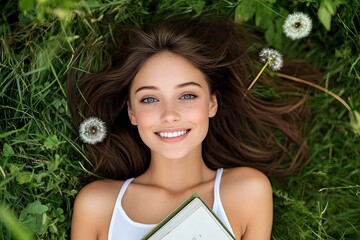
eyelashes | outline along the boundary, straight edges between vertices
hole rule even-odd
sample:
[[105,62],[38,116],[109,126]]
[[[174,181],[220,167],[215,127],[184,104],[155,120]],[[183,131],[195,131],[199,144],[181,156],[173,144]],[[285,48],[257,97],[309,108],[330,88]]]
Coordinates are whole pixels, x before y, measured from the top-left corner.
[[140,100],[141,104],[142,103],[148,104],[158,102],[158,100],[156,98],[152,97],[146,97]]
[[[140,100],[141,103],[148,104],[159,102],[160,101],[157,98],[153,97],[148,96],[150,97],[145,97]],[[178,99],[181,100],[192,100],[198,97],[197,96],[197,95],[189,93],[188,93],[181,95],[182,96]]]
[[197,96],[193,94],[187,93],[189,94],[185,94],[180,97],[181,100],[188,100],[196,98]]

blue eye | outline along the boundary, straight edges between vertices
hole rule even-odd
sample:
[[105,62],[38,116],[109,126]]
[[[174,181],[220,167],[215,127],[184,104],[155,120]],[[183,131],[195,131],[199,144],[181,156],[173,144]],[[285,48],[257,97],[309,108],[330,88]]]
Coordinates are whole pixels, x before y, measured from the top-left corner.
[[157,99],[156,99],[152,97],[147,97],[141,100],[142,103],[153,103],[157,102]]
[[181,96],[180,99],[185,100],[193,99],[197,97],[196,96],[192,94],[185,94]]

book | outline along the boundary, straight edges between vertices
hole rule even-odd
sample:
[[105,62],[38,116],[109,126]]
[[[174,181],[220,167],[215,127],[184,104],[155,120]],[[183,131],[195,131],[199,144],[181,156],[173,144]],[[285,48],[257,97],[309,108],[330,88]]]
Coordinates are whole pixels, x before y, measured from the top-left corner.
[[200,197],[197,193],[194,193],[180,205],[168,216],[157,225],[148,233],[140,240],[234,240],[236,239],[215,214]]

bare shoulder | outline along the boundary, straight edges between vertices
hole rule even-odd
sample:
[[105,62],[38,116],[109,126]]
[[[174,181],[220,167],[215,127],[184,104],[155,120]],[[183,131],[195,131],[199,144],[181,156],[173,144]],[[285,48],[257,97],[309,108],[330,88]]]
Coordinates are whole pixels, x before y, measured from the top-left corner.
[[91,204],[98,205],[99,201],[103,201],[108,202],[113,200],[112,198],[117,196],[121,186],[122,186],[123,181],[107,180],[99,180],[90,183],[81,189],[76,198],[76,204],[86,204],[84,205]]
[[118,194],[123,183],[122,181],[106,180],[98,180],[87,185],[79,192],[75,200],[73,212],[72,225],[72,232],[71,230],[72,239],[82,239],[77,237],[79,236],[83,237],[86,235],[88,239],[103,239],[102,235],[107,234],[107,230],[109,226],[113,210]]
[[247,190],[248,194],[250,192],[254,194],[268,194],[273,191],[269,180],[265,174],[260,171],[253,168],[245,167],[239,167],[237,168],[225,169],[222,181],[222,188],[230,190]]
[[272,186],[267,176],[260,171],[253,168],[245,167],[225,169],[221,183],[221,197],[230,222],[233,227],[238,239],[270,239],[273,211]]

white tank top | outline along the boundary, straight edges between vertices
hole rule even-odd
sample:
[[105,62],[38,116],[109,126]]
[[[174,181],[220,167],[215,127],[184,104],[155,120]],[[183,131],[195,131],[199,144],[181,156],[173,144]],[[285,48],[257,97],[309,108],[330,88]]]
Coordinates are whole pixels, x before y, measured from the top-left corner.
[[[123,184],[121,188],[114,207],[110,224],[108,235],[108,240],[139,240],[147,233],[157,225],[155,224],[145,224],[134,221],[130,219],[124,210],[121,203],[122,202],[122,198],[127,188],[134,178],[126,180]],[[219,168],[217,171],[214,184],[214,201],[212,209],[214,212],[232,234],[234,234],[231,227],[221,202],[220,195],[220,185],[223,169]]]

